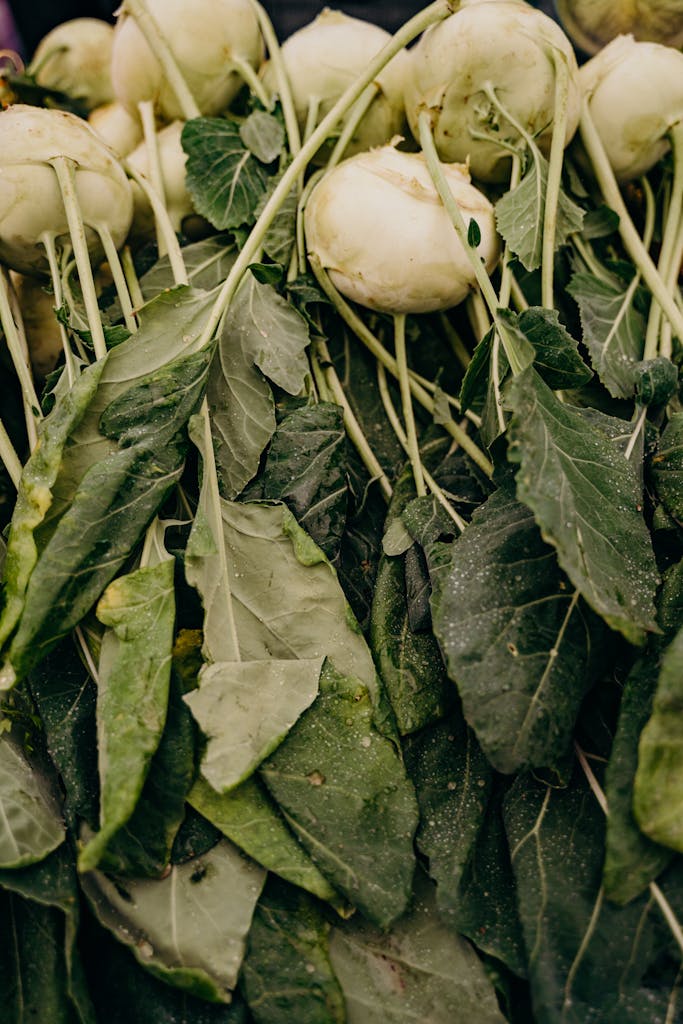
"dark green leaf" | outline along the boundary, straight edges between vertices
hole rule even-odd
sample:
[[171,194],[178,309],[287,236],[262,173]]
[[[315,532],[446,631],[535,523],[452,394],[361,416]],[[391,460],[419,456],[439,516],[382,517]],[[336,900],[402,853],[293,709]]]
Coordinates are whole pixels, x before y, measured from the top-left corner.
[[450,567],[442,571],[433,604],[434,628],[446,660],[449,674],[459,688],[465,716],[488,757],[500,772],[513,772],[525,767],[553,766],[568,748],[582,698],[594,679],[594,629],[576,592],[569,588],[552,549],[543,542],[531,513],[506,490],[499,490],[475,513],[468,529],[453,543]]
[[534,366],[549,387],[555,390],[581,388],[593,375],[579,355],[577,343],[560,322],[558,312],[540,307],[531,307],[519,314],[503,309],[498,310],[497,316],[502,322],[505,328],[516,340],[530,342],[535,351]]
[[[496,204],[496,218],[499,232],[526,269],[530,271],[540,267],[541,263],[545,202],[548,174],[548,162],[537,151],[530,163],[529,169],[518,186],[504,195]],[[555,235],[555,249],[564,245],[571,234],[581,230],[585,212],[569,198],[564,191],[560,190]]]
[[[643,897],[620,909],[606,902],[601,885],[604,817],[593,792],[578,773],[566,789],[552,789],[523,776],[518,779],[505,801],[505,823],[511,850],[532,991],[535,1021],[539,1024],[586,1024],[587,1020],[615,1024],[661,1024],[676,1019],[680,951],[654,898]],[[680,919],[681,897],[679,876],[671,893],[674,922]],[[669,887],[662,883],[665,895]]]
[[635,389],[638,400],[641,404],[656,407],[666,405],[675,394],[678,386],[678,369],[670,359],[663,356],[642,361],[635,366]]
[[[263,246],[265,254],[278,266],[282,278],[282,271],[288,269],[293,248],[296,241],[296,221],[299,197],[296,189],[292,189],[279,208],[263,239]],[[260,215],[272,193],[279,183],[282,172],[268,179],[267,190],[262,197],[255,211],[256,218]]]
[[478,1024],[504,1024],[505,1019],[499,1009],[494,990],[482,964],[469,944],[440,922],[434,907],[434,899],[427,882],[419,887],[413,909],[387,933],[356,919],[333,929],[330,948],[332,963],[344,993],[348,1024],[406,1024],[416,1020],[439,1024],[453,1024],[460,1021],[474,1021]]
[[613,397],[629,398],[634,394],[636,364],[642,359],[645,319],[633,302],[636,290],[633,284],[626,286],[617,278],[612,275],[607,281],[586,273],[578,273],[573,276],[567,289],[579,306],[584,342],[589,352],[592,364],[598,376]]
[[436,884],[436,904],[441,915],[449,917],[458,908],[460,883],[483,821],[491,790],[492,770],[458,710],[437,724],[423,730],[408,741],[405,747],[406,766],[416,790],[420,812],[420,826],[416,837],[418,849],[428,859],[430,876]]
[[167,877],[162,880],[113,881],[96,871],[83,876],[82,886],[98,920],[132,950],[141,964],[170,984],[213,1002],[229,1002],[242,961],[253,911],[265,880],[265,872],[240,854],[231,844],[223,840],[203,856],[172,867]]
[[403,913],[410,895],[414,865],[412,839],[417,823],[417,809],[414,793],[392,742],[380,734],[373,726],[373,708],[368,692],[356,677],[346,677],[334,671],[328,661],[321,676],[320,695],[261,769],[261,775],[304,848],[333,885],[369,918],[384,928]]
[[302,526],[331,560],[337,555],[345,525],[348,501],[348,486],[346,476],[346,438],[341,407],[326,403],[295,409],[284,418],[276,430],[260,480],[263,498],[285,502]]
[[197,213],[205,217],[218,230],[232,229],[253,222],[255,209],[266,188],[267,176],[263,166],[244,145],[240,136],[240,128],[236,123],[222,118],[202,117],[187,122],[183,129],[181,142],[188,157],[186,165],[186,185]]
[[661,437],[657,453],[652,462],[652,469],[657,493],[669,514],[679,522],[683,521],[683,412],[678,412],[673,414]]
[[56,800],[51,791],[51,784],[35,764],[31,763],[17,742],[4,730],[0,735],[0,868],[16,868],[36,863],[44,858],[64,841],[65,833]]
[[243,983],[248,1005],[257,1024],[345,1024],[346,1020],[343,997],[329,960],[328,941],[329,926],[310,897],[275,880],[270,880],[257,906],[249,935],[248,953],[243,966]]
[[481,232],[478,223],[473,217],[469,222],[467,234],[467,240],[470,247],[475,248],[480,244],[481,238]]
[[620,708],[619,720],[606,773],[606,793],[609,810],[607,825],[605,859],[603,879],[606,897],[620,904],[627,903],[642,893],[667,865],[673,856],[672,851],[654,843],[638,829],[633,813],[634,779],[638,762],[638,743],[642,729],[650,717],[658,670],[658,658],[651,652],[636,664],[626,682]]
[[264,867],[290,882],[331,903],[339,903],[339,898],[334,889],[316,867],[288,827],[258,776],[253,776],[237,788],[227,794],[218,794],[200,776],[188,796],[189,803],[228,838]]
[[620,630],[632,643],[641,641],[646,630],[655,630],[653,599],[658,580],[649,534],[642,515],[640,490],[634,469],[606,434],[590,425],[577,409],[561,402],[530,367],[512,381],[507,394],[514,413],[510,428],[509,459],[521,466],[516,475],[518,497],[533,510],[545,540],[555,546],[560,564],[587,602],[615,629]]

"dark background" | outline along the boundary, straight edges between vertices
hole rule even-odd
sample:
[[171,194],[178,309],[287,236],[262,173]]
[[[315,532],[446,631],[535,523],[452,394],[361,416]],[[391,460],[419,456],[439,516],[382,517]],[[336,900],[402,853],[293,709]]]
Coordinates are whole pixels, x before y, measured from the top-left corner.
[[[273,21],[278,37],[282,41],[299,28],[311,21],[326,6],[341,9],[346,14],[372,22],[394,32],[411,16],[419,11],[430,1],[388,4],[377,2],[364,3],[356,2],[312,2],[305,0],[264,0],[264,4]],[[119,5],[120,0],[102,0],[54,2],[54,0],[9,0],[15,23],[23,42],[23,57],[28,60],[32,55],[38,43],[48,31],[65,21],[80,17],[96,17],[114,21],[113,13]],[[553,15],[553,0],[538,0],[534,5]]]

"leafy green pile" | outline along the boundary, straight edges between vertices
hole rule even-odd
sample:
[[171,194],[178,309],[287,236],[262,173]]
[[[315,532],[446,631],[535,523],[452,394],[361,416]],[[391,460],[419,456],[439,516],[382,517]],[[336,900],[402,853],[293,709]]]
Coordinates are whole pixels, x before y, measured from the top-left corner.
[[[281,113],[249,98],[240,114],[190,120],[184,130],[188,188],[214,233],[182,246],[183,284],[172,259],[136,253],[142,304],[135,334],[121,328],[121,309],[107,292],[99,298],[109,352],[94,362],[82,331],[77,377],[60,370],[46,386],[37,445],[24,463],[15,503],[5,482],[0,495],[6,522],[0,677],[0,901],[3,1020],[95,1023],[140,1020],[194,1024],[366,1024],[407,1021],[668,1024],[679,1019],[683,921],[681,681],[683,677],[683,425],[678,378],[682,350],[643,363],[641,346],[651,299],[622,247],[616,220],[574,149],[566,158],[554,270],[555,310],[540,305],[541,164],[530,157],[521,185],[498,196],[498,223],[518,297],[484,326],[471,302],[447,313],[409,317],[408,342],[420,451],[429,493],[419,496],[401,441],[390,318],[348,307],[297,250],[295,190],[279,207],[228,304],[217,305],[291,159]],[[3,362],[3,420],[20,449],[23,443],[18,383]],[[665,158],[649,176],[661,226],[671,185],[672,163]],[[60,313],[72,337],[83,316],[77,288]],[[642,228],[644,195],[633,191],[631,213]]]

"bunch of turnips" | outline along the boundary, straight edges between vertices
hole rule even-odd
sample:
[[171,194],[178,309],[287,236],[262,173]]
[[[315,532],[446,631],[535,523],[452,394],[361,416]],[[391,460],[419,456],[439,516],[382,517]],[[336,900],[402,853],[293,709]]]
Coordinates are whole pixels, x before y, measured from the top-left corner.
[[683,390],[683,11],[679,0],[620,5],[556,0],[556,21],[524,0],[434,0],[395,33],[329,8],[284,41],[257,0],[124,0],[114,25],[83,17],[46,35],[27,66],[5,53],[0,78],[0,377],[0,926],[15,939],[0,959],[9,1018],[109,1024],[143,1018],[192,1024],[367,1024],[414,1019],[481,1024],[672,1024],[677,1019],[683,944],[683,721]]

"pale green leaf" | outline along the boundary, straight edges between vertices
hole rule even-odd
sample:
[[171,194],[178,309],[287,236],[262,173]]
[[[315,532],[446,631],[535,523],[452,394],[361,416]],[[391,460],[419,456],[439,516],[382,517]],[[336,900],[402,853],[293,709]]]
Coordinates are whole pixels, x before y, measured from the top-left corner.
[[37,863],[58,847],[64,840],[65,831],[47,780],[27,758],[21,748],[4,731],[0,735],[0,868],[15,868]]

